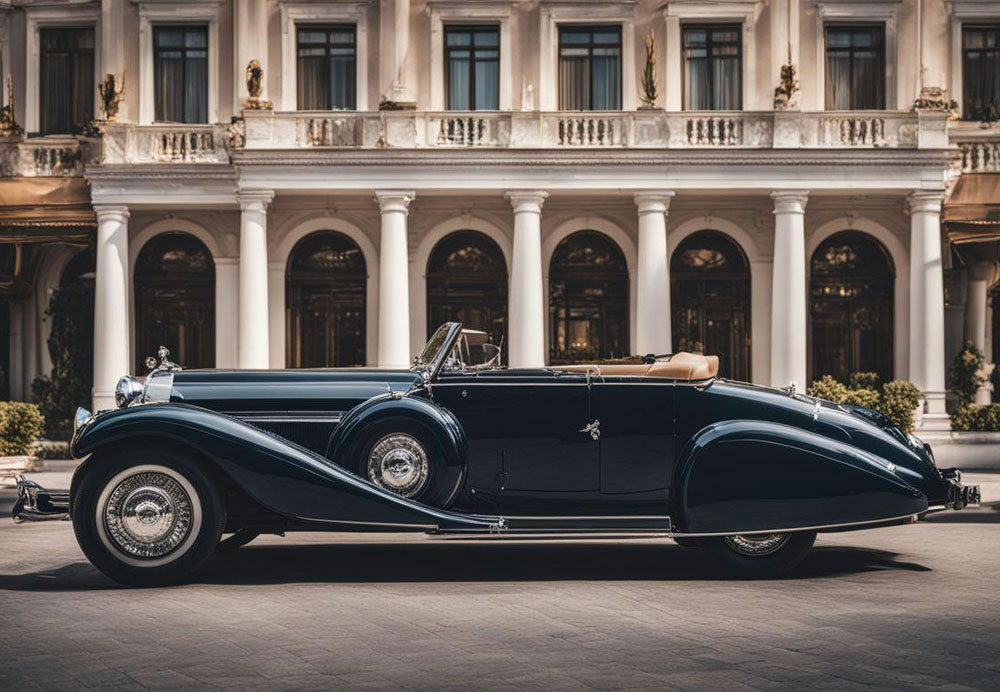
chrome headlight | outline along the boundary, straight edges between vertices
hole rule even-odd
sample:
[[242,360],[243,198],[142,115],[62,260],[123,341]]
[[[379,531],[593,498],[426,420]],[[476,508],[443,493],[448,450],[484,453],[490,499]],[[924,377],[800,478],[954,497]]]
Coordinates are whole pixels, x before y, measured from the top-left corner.
[[116,386],[115,393],[115,401],[118,408],[125,408],[141,397],[143,390],[143,385],[136,379],[130,376],[123,376],[119,380]]

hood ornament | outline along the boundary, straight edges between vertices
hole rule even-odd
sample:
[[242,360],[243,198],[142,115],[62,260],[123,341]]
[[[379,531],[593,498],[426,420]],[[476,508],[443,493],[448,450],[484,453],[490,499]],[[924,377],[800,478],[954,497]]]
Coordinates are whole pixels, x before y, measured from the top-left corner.
[[151,370],[150,374],[162,371],[178,371],[182,369],[179,365],[169,360],[170,350],[166,347],[162,345],[157,349],[157,356],[150,356],[145,359],[145,365]]

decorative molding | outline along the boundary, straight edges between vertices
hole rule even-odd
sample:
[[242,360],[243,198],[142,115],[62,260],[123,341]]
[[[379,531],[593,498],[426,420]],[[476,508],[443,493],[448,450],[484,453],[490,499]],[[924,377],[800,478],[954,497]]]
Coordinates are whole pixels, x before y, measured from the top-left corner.
[[139,124],[146,125],[155,123],[155,88],[153,30],[156,25],[185,25],[206,24],[208,28],[208,66],[207,123],[214,123],[219,121],[219,70],[220,60],[219,16],[221,0],[211,0],[180,2],[173,2],[166,0],[132,0],[139,8]]
[[634,45],[634,18],[635,0],[540,0],[540,42],[538,83],[534,89],[538,103],[538,111],[557,111],[558,77],[558,29],[560,25],[575,24],[617,24],[622,26],[621,65],[622,73],[622,111],[634,111],[638,105],[638,96],[636,84],[636,63]]
[[996,22],[1000,16],[1000,0],[952,0],[950,25],[951,33],[950,68],[950,85],[949,94],[958,104],[958,111],[960,115],[964,100],[964,77],[962,63],[962,24],[967,21],[971,23],[987,21]]
[[297,95],[296,25],[337,23],[354,25],[356,33],[356,84],[355,111],[370,111],[368,88],[368,37],[370,20],[369,11],[375,0],[359,0],[354,2],[316,3],[299,0],[280,0],[281,54],[281,100],[278,108],[288,111],[298,110]]

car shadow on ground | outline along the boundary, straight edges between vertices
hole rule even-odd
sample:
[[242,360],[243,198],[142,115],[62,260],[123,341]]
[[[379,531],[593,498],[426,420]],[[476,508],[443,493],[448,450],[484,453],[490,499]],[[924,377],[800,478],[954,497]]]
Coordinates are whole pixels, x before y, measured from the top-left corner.
[[929,522],[942,523],[1000,523],[1000,502],[987,502],[977,507],[969,507],[957,512],[951,511],[939,512],[927,515],[924,520]]
[[[538,542],[494,545],[442,541],[422,543],[362,543],[271,545],[247,546],[232,553],[216,555],[191,582],[221,585],[269,585],[287,583],[554,582],[565,581],[666,581],[726,579],[698,550],[672,545],[631,542],[595,544]],[[896,552],[873,549],[835,546],[815,548],[798,568],[784,578],[788,579],[812,579],[887,570],[930,571],[926,566],[901,560]],[[86,562],[75,562],[49,571],[18,575],[0,575],[0,590],[25,591],[80,591],[116,588],[114,584]]]

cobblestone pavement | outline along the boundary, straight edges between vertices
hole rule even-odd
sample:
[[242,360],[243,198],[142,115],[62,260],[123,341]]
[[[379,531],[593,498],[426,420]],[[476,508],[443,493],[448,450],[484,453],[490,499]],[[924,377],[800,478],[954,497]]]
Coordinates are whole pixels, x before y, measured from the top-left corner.
[[[1000,676],[1000,506],[989,501],[982,509],[939,516],[918,525],[821,536],[811,556],[789,578],[761,583],[719,580],[697,551],[662,540],[541,542],[430,540],[423,536],[318,534],[262,539],[231,555],[215,557],[194,583],[172,589],[120,589],[90,566],[77,547],[69,524],[61,522],[17,526],[0,517],[0,689],[154,688],[525,689],[655,689],[892,688],[999,689]],[[985,500],[1000,500],[1000,476],[978,476],[989,482]],[[8,511],[12,493],[0,490],[0,511]]]

